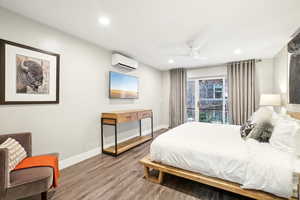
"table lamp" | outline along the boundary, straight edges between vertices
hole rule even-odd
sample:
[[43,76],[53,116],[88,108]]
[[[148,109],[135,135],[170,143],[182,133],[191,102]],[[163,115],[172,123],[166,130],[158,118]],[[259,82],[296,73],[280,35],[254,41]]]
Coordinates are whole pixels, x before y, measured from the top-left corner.
[[260,98],[260,106],[281,106],[281,98],[280,94],[262,94]]

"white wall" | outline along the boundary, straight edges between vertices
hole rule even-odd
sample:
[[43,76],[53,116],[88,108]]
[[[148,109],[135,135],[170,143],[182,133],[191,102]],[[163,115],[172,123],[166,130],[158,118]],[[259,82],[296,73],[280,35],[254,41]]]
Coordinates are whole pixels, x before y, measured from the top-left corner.
[[206,67],[194,68],[188,69],[187,73],[187,77],[190,78],[210,77],[221,76],[227,76],[227,69],[226,65],[221,65],[219,66],[212,66]]
[[264,59],[259,62],[256,63],[256,89],[257,87],[256,96],[256,105],[258,108],[259,104],[259,101],[261,94],[269,94],[273,93],[274,81],[273,82],[274,66],[273,59]]
[[285,46],[274,58],[274,92],[280,94],[281,94],[283,103],[286,107],[287,103],[288,85],[288,56],[287,47]]
[[291,111],[300,112],[300,105],[296,105],[288,104],[288,57],[287,46],[285,46],[274,58],[274,92],[280,94],[281,94],[284,106],[286,106],[287,110]]
[[[108,97],[108,74],[110,70],[117,70],[110,66],[111,58],[111,52],[99,47],[35,22],[9,12],[0,8],[0,38],[46,50],[55,52],[61,54],[60,89],[60,104],[52,105],[14,105],[8,106],[0,105],[0,134],[29,131],[33,133],[33,153],[37,154],[51,152],[60,152],[62,160],[63,159],[100,147],[100,114],[103,112],[124,109],[149,108],[154,110],[154,126],[157,127],[161,125],[162,119],[162,98],[162,72],[151,67],[141,64],[140,68],[130,74],[137,75],[140,79],[140,95],[138,100],[110,100]],[[137,133],[137,123],[126,124],[120,126],[120,139]],[[144,130],[150,128],[150,124],[144,123]],[[112,130],[109,130],[108,138],[111,142]]]

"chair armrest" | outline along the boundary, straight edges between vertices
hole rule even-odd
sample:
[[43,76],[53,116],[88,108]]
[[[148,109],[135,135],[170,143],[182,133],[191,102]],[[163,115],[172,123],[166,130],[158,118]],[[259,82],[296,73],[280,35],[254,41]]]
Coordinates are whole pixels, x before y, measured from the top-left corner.
[[10,134],[0,135],[0,143],[4,142],[9,137],[14,139],[20,143],[25,150],[27,154],[28,157],[32,156],[32,134],[28,132],[26,133],[22,133]]
[[0,148],[0,196],[4,195],[5,192],[8,187],[9,183],[9,177],[8,160],[8,149],[6,148]]
[[34,155],[37,156],[56,156],[58,160],[58,165],[60,170],[59,160],[60,162],[59,157],[59,153],[53,152],[55,153],[50,153],[46,154]]

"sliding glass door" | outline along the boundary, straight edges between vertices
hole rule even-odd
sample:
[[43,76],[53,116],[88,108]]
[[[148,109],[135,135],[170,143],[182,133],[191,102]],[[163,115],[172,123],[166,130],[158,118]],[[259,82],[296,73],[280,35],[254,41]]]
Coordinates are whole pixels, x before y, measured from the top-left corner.
[[187,97],[187,113],[188,121],[196,121],[214,123],[228,123],[228,117],[227,88],[226,77],[213,77],[209,78],[190,79],[188,80]]

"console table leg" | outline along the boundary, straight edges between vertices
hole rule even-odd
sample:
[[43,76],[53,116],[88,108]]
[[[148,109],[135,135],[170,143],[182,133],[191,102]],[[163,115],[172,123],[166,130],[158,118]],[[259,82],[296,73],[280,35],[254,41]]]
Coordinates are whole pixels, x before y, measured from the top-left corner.
[[142,125],[140,124],[142,124],[140,119],[139,122],[139,132],[141,137],[142,135]]
[[151,116],[151,135],[153,139],[153,113]]
[[119,155],[117,153],[117,123],[115,123],[115,156]]
[[103,137],[104,139],[103,134],[103,118],[101,118],[101,149],[103,153],[103,143],[104,145]]

